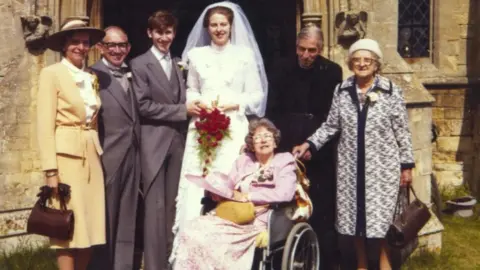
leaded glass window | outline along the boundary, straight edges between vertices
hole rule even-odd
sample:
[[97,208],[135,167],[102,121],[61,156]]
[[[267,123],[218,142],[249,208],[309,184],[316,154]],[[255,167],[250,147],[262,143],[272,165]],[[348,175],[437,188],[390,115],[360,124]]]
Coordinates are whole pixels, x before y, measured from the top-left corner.
[[402,57],[409,58],[430,57],[430,0],[399,0],[398,46],[398,50]]

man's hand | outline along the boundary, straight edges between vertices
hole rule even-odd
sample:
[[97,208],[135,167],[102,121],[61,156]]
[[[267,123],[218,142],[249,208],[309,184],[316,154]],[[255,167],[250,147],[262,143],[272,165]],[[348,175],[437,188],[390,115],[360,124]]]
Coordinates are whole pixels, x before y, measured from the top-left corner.
[[201,109],[206,107],[207,106],[200,101],[196,100],[186,103],[187,113],[190,116],[196,116],[200,115]]
[[412,169],[403,169],[401,172],[400,186],[405,187],[411,184],[412,180]]
[[[306,153],[310,146],[308,143],[304,143],[301,145],[293,147],[292,154],[298,158],[302,159],[306,158],[304,157]],[[311,157],[311,152],[310,154],[310,159]],[[308,152],[310,152],[309,150]]]
[[225,105],[218,106],[218,110],[221,112],[225,112],[239,110],[239,104],[223,104]]

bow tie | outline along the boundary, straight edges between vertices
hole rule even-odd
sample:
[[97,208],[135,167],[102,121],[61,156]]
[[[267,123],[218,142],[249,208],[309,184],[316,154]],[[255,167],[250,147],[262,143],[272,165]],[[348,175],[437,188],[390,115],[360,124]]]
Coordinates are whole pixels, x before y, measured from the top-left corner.
[[109,67],[110,70],[113,76],[119,78],[123,77],[129,70],[127,67],[115,68]]

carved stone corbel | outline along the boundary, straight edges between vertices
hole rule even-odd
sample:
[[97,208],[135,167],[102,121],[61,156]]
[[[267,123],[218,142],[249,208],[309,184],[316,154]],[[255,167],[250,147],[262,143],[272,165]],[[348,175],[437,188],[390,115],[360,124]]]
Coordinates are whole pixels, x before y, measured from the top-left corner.
[[337,42],[341,45],[348,48],[352,44],[359,39],[366,37],[368,14],[364,11],[348,11],[346,12],[341,12],[336,15],[335,25],[337,34]]
[[32,52],[40,52],[46,50],[45,44],[45,40],[48,36],[49,32],[53,22],[51,18],[47,16],[37,16],[31,15],[29,16],[22,16],[21,19],[24,37],[26,44],[27,48]]

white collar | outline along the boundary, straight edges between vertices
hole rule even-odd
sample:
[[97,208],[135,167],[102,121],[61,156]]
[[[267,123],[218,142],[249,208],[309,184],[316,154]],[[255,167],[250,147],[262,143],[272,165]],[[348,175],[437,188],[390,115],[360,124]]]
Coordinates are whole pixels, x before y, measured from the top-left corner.
[[[119,69],[119,67],[112,65],[106,58],[102,57],[102,59],[101,59],[104,64],[108,67],[112,69]],[[122,63],[120,68],[126,68],[129,66],[124,62]]]
[[151,50],[151,51],[157,59],[159,61],[161,61],[166,55],[170,56],[170,52],[169,52],[166,54],[157,49],[153,44],[150,50]]
[[216,44],[212,41],[210,46],[211,46],[213,50],[217,52],[221,52],[225,50],[231,46],[231,44],[230,39],[227,43],[221,46],[220,46]]
[[80,69],[74,65],[68,60],[65,58],[64,57],[61,61],[62,64],[66,65],[68,69],[74,73],[77,73],[84,72],[85,65],[83,63],[83,65],[82,69]]

